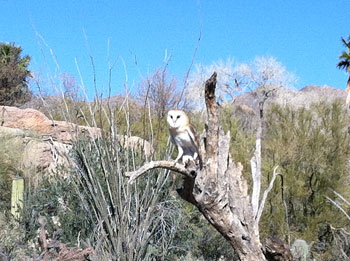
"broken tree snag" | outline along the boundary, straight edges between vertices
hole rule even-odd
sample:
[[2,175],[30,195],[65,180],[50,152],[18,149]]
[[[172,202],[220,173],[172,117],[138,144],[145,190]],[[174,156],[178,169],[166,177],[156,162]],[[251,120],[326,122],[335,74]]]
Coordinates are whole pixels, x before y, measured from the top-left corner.
[[257,261],[265,260],[261,247],[258,228],[255,224],[250,199],[248,192],[248,185],[242,174],[242,165],[234,163],[229,153],[230,135],[224,135],[221,130],[219,138],[217,178],[215,184],[208,184],[212,179],[204,173],[207,169],[198,174],[195,179],[195,185],[193,191],[194,197],[196,201],[196,205],[200,211],[206,218],[229,242],[239,256],[241,260]]
[[215,71],[210,78],[206,81],[205,86],[205,101],[207,109],[208,118],[207,139],[207,149],[206,154],[208,158],[212,158],[215,163],[218,141],[218,131],[219,127],[218,120],[219,119],[218,114],[218,105],[216,99],[215,93],[217,78],[217,74]]
[[205,103],[207,107],[208,121],[205,134],[206,140],[204,163],[203,169],[197,172],[193,188],[194,203],[200,211],[206,218],[230,243],[241,260],[250,261],[260,261],[265,259],[259,237],[258,225],[255,222],[249,195],[247,182],[244,178],[242,172],[242,165],[234,163],[229,152],[230,144],[230,133],[225,134],[220,125],[220,113],[218,104],[215,97],[216,81],[216,72],[206,81],[205,88]]
[[[259,223],[256,219],[256,209],[259,209],[258,205],[253,208],[248,189],[248,184],[242,173],[243,168],[240,163],[235,163],[230,154],[230,132],[225,134],[220,124],[220,109],[215,97],[216,81],[217,74],[215,73],[205,82],[205,103],[207,108],[208,120],[205,131],[200,140],[200,151],[203,161],[203,168],[201,169],[168,161],[156,161],[147,163],[137,171],[127,173],[131,182],[149,170],[156,168],[165,168],[179,173],[185,175],[185,181],[183,189],[178,190],[179,194],[183,199],[196,206],[205,217],[221,234],[231,245],[241,261],[259,261],[266,260],[268,254],[264,255],[259,236]],[[265,253],[270,252],[267,248]]]
[[205,86],[205,100],[207,109],[210,110],[211,113],[214,114],[216,109],[217,104],[216,100],[215,93],[217,79],[217,74],[215,71],[210,78],[206,81]]

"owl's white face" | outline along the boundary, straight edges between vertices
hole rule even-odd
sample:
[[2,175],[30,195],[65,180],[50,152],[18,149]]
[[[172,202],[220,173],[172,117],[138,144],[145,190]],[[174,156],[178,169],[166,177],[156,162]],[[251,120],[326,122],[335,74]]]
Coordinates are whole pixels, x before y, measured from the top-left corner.
[[189,124],[189,120],[187,116],[184,111],[180,110],[170,110],[167,115],[167,121],[171,128],[177,128],[185,126]]

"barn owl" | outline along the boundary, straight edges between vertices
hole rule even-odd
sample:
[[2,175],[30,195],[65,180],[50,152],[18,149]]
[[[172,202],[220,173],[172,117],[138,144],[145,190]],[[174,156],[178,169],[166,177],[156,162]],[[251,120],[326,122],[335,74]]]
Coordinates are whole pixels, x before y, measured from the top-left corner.
[[170,110],[167,115],[167,121],[170,127],[169,130],[172,142],[177,146],[178,150],[178,155],[174,162],[177,162],[181,157],[184,164],[189,160],[193,160],[196,162],[197,158],[199,161],[200,167],[202,167],[202,162],[201,158],[199,154],[199,145],[196,131],[190,123],[189,119],[185,112],[181,110]]

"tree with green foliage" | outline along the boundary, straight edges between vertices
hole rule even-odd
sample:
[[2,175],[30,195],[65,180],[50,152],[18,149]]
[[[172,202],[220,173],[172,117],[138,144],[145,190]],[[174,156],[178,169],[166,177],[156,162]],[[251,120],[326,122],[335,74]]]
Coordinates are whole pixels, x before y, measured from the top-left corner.
[[[338,62],[337,66],[339,69],[343,69],[347,72],[350,73],[350,35],[347,42],[344,38],[341,38],[342,41],[345,47],[348,49],[346,53],[346,51],[343,51],[341,55],[339,57],[340,61]],[[350,75],[347,82],[347,87],[349,90],[350,86]]]
[[[346,53],[346,51],[343,51],[341,55],[339,57],[340,61],[338,62],[337,67],[340,69],[344,69],[349,75],[347,82],[347,87],[346,89],[349,94],[350,88],[350,35],[347,42],[342,36],[341,40],[346,48],[348,49]],[[350,100],[350,96],[348,95],[346,102],[347,106],[349,106]]]
[[332,196],[334,191],[341,193],[345,197],[349,197],[348,186],[348,179],[349,175],[348,162],[350,155],[350,138],[347,127],[350,122],[341,102],[329,104],[323,102],[313,105],[309,108],[296,108],[273,106],[267,115],[267,123],[266,135],[263,141],[263,153],[264,157],[263,172],[267,184],[271,178],[268,174],[271,167],[278,165],[283,176],[282,182],[274,188],[268,200],[261,227],[264,228],[261,232],[263,236],[273,233],[286,238],[292,242],[296,239],[301,238],[308,241],[320,241],[329,250],[334,247],[327,228],[330,224],[336,227],[345,227],[348,221],[328,201],[326,196]]
[[21,57],[22,48],[13,44],[4,43],[0,43],[0,105],[13,106],[17,106],[23,104],[29,100],[31,96],[31,92],[28,86],[28,82],[27,81],[28,77],[31,77],[31,74],[28,68],[30,61],[30,57],[28,56]]

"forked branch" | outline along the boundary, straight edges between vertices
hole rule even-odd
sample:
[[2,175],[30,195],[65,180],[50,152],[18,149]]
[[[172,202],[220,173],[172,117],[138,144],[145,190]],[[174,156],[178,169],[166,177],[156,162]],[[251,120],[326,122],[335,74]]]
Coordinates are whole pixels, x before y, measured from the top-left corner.
[[126,176],[130,177],[129,181],[127,182],[132,183],[138,178],[138,177],[144,174],[148,171],[157,168],[162,168],[177,172],[191,178],[194,178],[193,171],[190,169],[184,168],[186,167],[182,164],[177,163],[173,161],[168,161],[162,160],[164,161],[152,161],[147,163],[137,170],[136,171],[128,172],[125,173]]

